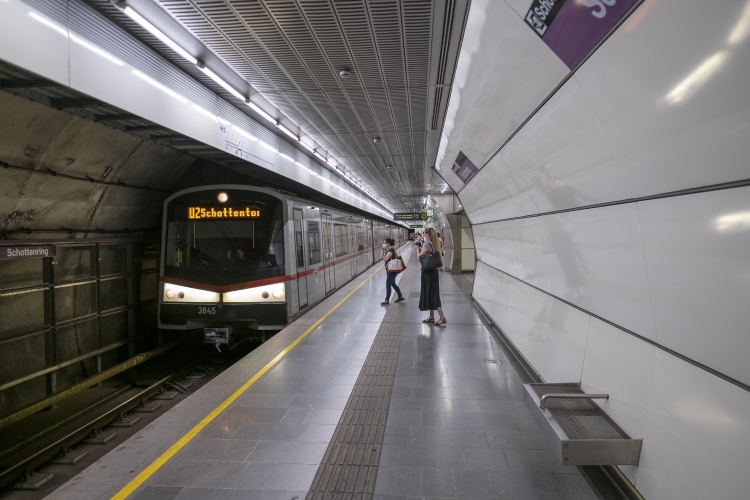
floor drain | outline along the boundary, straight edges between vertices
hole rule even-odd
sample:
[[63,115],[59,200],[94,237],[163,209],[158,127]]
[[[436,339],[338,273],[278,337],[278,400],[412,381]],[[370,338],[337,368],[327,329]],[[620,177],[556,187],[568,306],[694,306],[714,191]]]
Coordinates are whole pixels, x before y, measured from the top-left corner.
[[484,360],[486,364],[498,364],[502,363],[498,360],[494,359],[486,359]]

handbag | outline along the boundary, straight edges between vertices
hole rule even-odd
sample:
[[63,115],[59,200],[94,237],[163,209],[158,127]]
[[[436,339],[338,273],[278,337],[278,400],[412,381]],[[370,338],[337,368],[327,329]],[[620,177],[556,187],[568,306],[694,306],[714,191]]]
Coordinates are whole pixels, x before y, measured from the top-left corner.
[[386,269],[388,273],[395,273],[397,274],[402,272],[407,268],[401,256],[396,256],[388,261],[386,265]]
[[422,270],[426,271],[439,269],[443,265],[441,255],[437,252],[428,252],[420,257],[420,261],[422,266]]

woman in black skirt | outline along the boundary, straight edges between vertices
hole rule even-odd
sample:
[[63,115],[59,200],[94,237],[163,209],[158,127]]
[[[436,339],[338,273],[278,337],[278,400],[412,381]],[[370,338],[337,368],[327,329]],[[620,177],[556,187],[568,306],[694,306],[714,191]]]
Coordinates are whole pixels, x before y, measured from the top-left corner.
[[[421,311],[429,310],[430,316],[422,322],[438,325],[443,325],[448,322],[443,313],[439,293],[439,280],[438,269],[428,271],[422,270],[421,275],[421,289],[419,307]],[[441,252],[441,247],[434,229],[428,228],[424,231],[425,238],[421,248],[415,245],[415,250],[419,258],[420,257],[430,252]],[[440,319],[435,323],[434,314],[435,310],[437,309]]]

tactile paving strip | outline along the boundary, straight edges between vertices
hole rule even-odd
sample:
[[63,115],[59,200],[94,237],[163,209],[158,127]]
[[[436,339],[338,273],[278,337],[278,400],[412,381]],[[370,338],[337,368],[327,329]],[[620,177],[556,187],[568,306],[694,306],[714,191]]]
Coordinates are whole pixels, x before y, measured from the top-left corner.
[[[378,331],[338,424],[305,500],[372,500],[373,496],[398,358],[408,298],[406,302],[390,305]],[[408,290],[416,266],[409,266],[402,276],[398,286],[403,290]]]

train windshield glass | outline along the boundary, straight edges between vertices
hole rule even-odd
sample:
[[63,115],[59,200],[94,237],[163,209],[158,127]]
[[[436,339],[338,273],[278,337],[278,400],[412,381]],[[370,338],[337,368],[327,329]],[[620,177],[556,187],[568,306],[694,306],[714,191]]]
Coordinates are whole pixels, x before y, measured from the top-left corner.
[[184,195],[171,201],[168,207],[165,258],[165,275],[205,284],[224,285],[282,276],[284,272],[283,205],[280,199],[264,193],[240,190],[208,190]]

